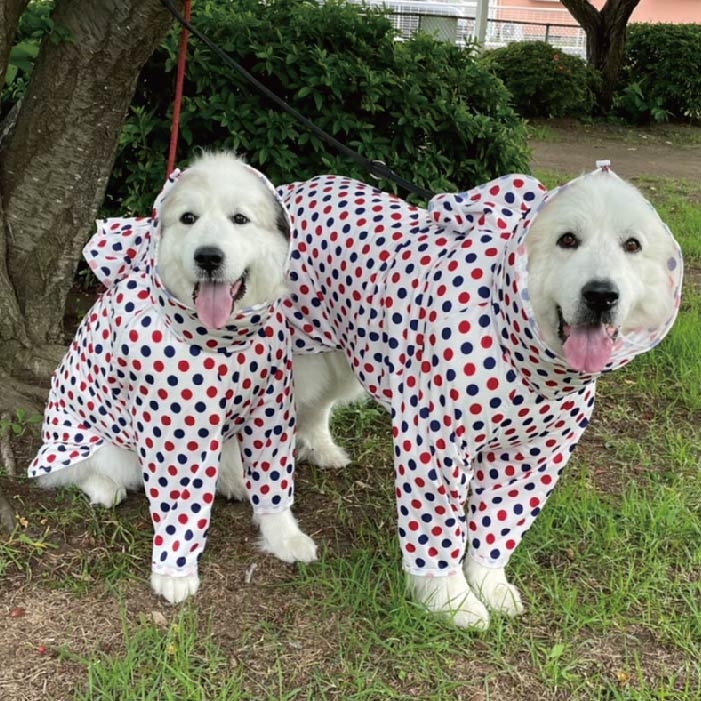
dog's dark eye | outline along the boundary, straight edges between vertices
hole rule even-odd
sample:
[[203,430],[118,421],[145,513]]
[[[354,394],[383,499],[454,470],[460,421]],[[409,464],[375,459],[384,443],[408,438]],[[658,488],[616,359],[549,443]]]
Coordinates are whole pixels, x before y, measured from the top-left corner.
[[574,234],[570,232],[566,232],[560,236],[557,242],[558,246],[564,249],[574,249],[578,248],[580,241]]
[[233,222],[234,223],[240,225],[246,224],[250,221],[248,217],[242,214],[238,213],[231,218]]
[[197,219],[197,216],[190,212],[185,212],[187,213],[182,214],[180,218],[180,222],[186,225],[191,225],[195,223]]
[[640,243],[637,239],[631,237],[631,238],[627,239],[623,244],[623,248],[626,253],[636,253],[640,251],[642,247]]

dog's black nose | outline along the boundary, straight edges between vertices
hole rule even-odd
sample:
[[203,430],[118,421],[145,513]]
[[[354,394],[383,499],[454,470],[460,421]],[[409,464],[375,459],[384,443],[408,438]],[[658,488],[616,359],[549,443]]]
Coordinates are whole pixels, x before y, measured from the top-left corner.
[[611,310],[616,304],[619,297],[619,293],[615,285],[607,280],[594,280],[587,283],[582,289],[582,295],[588,308],[595,312],[601,313]]
[[224,254],[222,250],[216,247],[206,246],[196,249],[194,256],[195,261],[201,269],[208,273],[214,272],[222,263],[224,259]]

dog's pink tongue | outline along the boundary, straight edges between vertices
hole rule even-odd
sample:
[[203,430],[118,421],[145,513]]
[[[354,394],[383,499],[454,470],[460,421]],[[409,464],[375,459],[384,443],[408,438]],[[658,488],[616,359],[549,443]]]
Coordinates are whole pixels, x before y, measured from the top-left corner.
[[233,306],[233,301],[230,284],[210,281],[201,281],[195,301],[196,310],[199,318],[206,327],[217,329],[224,327],[232,312]]
[[574,369],[590,373],[600,372],[610,360],[613,348],[614,342],[603,324],[596,326],[573,327],[569,336],[563,346],[564,354],[569,366]]

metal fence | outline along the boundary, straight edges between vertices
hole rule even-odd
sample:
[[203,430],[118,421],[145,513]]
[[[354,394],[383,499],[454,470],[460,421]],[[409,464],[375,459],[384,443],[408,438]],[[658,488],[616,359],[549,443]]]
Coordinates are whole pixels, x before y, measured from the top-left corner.
[[489,19],[485,44],[486,48],[494,48],[503,46],[515,41],[544,41],[562,50],[563,52],[585,58],[586,54],[586,36],[582,28],[577,24],[543,23],[528,21],[507,19]]
[[[435,2],[413,2],[409,0],[365,0],[364,4],[377,7],[384,7],[401,40],[407,39],[419,31],[432,34],[437,38],[463,47],[473,41],[475,30],[475,3],[454,4]],[[554,21],[540,21],[536,19],[518,17],[517,8],[500,6],[491,11],[487,23],[485,42],[486,48],[497,48],[515,41],[545,41],[567,53],[585,57],[586,47],[585,33],[578,24],[559,21],[564,15],[548,14]]]

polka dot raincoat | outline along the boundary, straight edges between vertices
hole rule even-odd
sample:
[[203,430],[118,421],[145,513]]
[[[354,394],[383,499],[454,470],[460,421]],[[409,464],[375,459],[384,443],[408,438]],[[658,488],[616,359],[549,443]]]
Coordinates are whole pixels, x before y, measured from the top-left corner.
[[[242,310],[220,331],[203,327],[194,310],[172,297],[162,284],[154,262],[161,231],[160,210],[178,176],[176,170],[155,202],[152,218],[107,219],[98,223],[98,230],[83,251],[87,261],[107,289],[85,317],[63,361],[54,376],[42,430],[43,445],[28,469],[32,477],[82,462],[107,442],[136,452],[141,465],[154,528],[153,570],[178,577],[195,573],[206,541],[223,442],[237,437],[240,442],[250,500],[255,512],[277,512],[291,507],[293,495],[294,412],[289,332],[279,302]],[[255,171],[273,192],[272,185]]]
[[[293,331],[293,352],[310,353],[342,349],[364,388],[392,414],[396,502],[404,569],[416,575],[446,575],[457,571],[467,548],[472,558],[487,566],[503,567],[548,498],[591,416],[597,376],[573,371],[542,342],[528,298],[525,241],[533,216],[556,191],[548,193],[532,176],[505,176],[465,193],[437,195],[425,210],[348,178],[325,176],[279,189],[293,222],[291,265],[292,292],[284,307]],[[675,301],[662,328],[643,330],[617,340],[607,371],[618,368],[659,342],[671,326],[679,304],[682,264],[680,251],[667,264]]]

